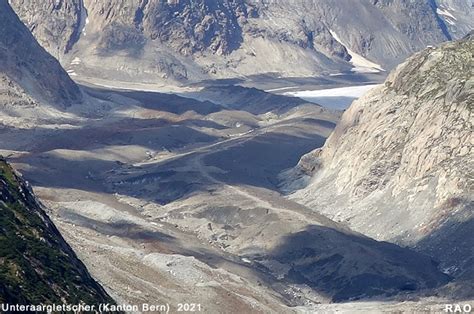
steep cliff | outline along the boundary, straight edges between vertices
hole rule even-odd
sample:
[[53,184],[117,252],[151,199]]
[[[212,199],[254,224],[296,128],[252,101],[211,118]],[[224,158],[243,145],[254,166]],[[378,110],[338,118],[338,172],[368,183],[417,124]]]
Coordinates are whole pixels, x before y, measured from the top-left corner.
[[[471,232],[474,215],[473,194],[474,161],[473,156],[473,117],[474,89],[473,64],[474,39],[472,34],[459,41],[445,44],[438,48],[429,48],[413,56],[391,73],[384,85],[375,89],[353,103],[323,147],[304,156],[297,168],[285,173],[308,185],[290,196],[335,220],[346,222],[353,228],[377,239],[412,245],[426,251],[442,260],[451,272],[459,274],[471,267],[469,261],[474,256]],[[296,187],[293,181],[287,188]]]

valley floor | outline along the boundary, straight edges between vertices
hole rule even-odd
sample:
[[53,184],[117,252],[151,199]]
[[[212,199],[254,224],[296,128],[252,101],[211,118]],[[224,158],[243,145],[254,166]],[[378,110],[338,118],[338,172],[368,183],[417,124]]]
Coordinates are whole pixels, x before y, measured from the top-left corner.
[[[338,121],[340,113],[309,104],[302,105],[278,114],[254,114],[189,99],[189,108],[184,99],[154,92],[131,91],[94,87],[84,87],[88,94],[88,104],[85,108],[71,112],[68,119],[50,115],[41,120],[26,122],[12,119],[1,130],[0,154],[5,155],[32,185],[62,233],[94,276],[119,303],[136,304],[170,304],[172,312],[176,312],[180,303],[199,304],[205,313],[310,312],[377,313],[381,311],[427,310],[442,311],[445,301],[430,297],[423,302],[377,299],[373,301],[330,304],[334,289],[331,285],[317,287],[290,276],[292,266],[281,261],[295,253],[286,246],[301,245],[292,236],[306,233],[309,227],[318,228],[321,237],[337,243],[342,235],[356,239],[358,235],[303,206],[287,199],[276,189],[280,172],[295,165],[303,154],[321,146]],[[347,301],[352,295],[343,293],[342,298]],[[340,251],[336,244],[331,250]]]

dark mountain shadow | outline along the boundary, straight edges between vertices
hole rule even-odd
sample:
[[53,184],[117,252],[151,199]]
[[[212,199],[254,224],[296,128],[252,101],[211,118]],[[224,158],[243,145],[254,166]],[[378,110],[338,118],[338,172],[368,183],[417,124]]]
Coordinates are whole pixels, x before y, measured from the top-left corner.
[[[156,169],[143,175],[133,176],[121,179],[119,182],[113,182],[113,189],[121,194],[130,195],[145,200],[152,201],[161,205],[165,205],[185,197],[191,194],[205,191],[209,192],[214,189],[202,178],[200,173],[196,171],[184,171],[166,170],[165,167],[160,169]],[[141,169],[146,169],[146,167],[141,167]]]
[[200,127],[210,128],[218,130],[222,130],[230,128],[224,125],[220,124],[219,124],[213,121],[207,120],[200,120],[194,119],[191,119],[183,121],[183,124],[188,125],[190,125]]
[[200,87],[209,86],[222,86],[235,85],[240,84],[245,82],[245,80],[240,78],[224,78],[220,79],[214,79],[202,80],[197,82],[193,82],[189,83],[189,86],[196,86]]
[[30,157],[28,156],[9,158],[8,161],[14,164],[26,164],[28,166],[21,169],[22,176],[34,186],[39,187],[50,187],[63,189],[67,188],[76,189],[92,192],[100,192],[105,193],[107,190],[102,181],[96,176],[104,172],[109,171],[119,166],[116,162],[104,160],[88,158],[83,158],[72,160],[53,155],[40,156]]
[[[16,157],[9,158],[10,162],[29,165],[22,170],[23,176],[33,184],[38,186],[64,188],[74,188],[94,192],[104,192],[108,191],[104,184],[103,174],[114,169],[121,168],[121,152],[115,148],[111,154],[117,154],[116,160],[109,159],[105,160],[92,157],[73,156],[73,151],[91,151],[95,149],[102,149],[106,150],[110,147],[125,145],[131,145],[140,146],[151,151],[178,150],[188,145],[194,145],[214,142],[217,138],[201,132],[182,124],[169,125],[166,120],[153,120],[127,119],[117,123],[117,125],[105,125],[95,128],[84,128],[52,131],[44,129],[17,129],[1,130],[8,133],[9,138],[37,138],[36,143],[26,148],[17,146],[9,140],[3,143],[0,133],[0,145],[1,149],[27,150],[31,153]],[[70,159],[48,152],[59,149],[70,150]],[[142,152],[143,156],[136,158],[145,160],[147,156]],[[134,195],[131,190],[127,195]]]
[[314,118],[303,118],[305,119],[300,119],[301,122],[299,123],[307,123],[316,124],[326,128],[333,129],[336,127],[336,123],[330,121]]
[[[199,131],[194,128],[204,127],[222,130],[226,127],[211,121],[187,120],[172,123],[164,119],[143,119],[127,118],[120,121],[99,126],[91,126],[68,129],[54,130],[41,128],[29,129],[6,128],[0,131],[0,148],[13,150],[24,149],[30,152],[39,153],[59,149],[84,150],[98,148],[103,148],[114,145],[140,145],[151,150],[174,149],[181,148],[187,144],[206,143],[214,141],[218,138]],[[33,145],[26,148],[19,147],[15,141],[2,141],[2,134],[11,138],[17,138],[38,139]]]
[[379,83],[383,82],[386,75],[382,73],[372,74],[360,74],[352,73],[340,73],[339,75],[304,78],[293,77],[281,78],[268,74],[252,76],[248,78],[245,82],[220,80],[216,81],[201,82],[196,85],[204,88],[199,92],[192,92],[193,96],[198,98],[207,99],[213,102],[218,103],[232,109],[246,111],[255,115],[271,112],[283,114],[300,105],[309,103],[328,108],[338,110],[346,109],[352,102],[356,98],[350,97],[297,97],[280,94],[283,90],[287,91],[304,90],[315,90],[323,88],[334,88],[348,86]]
[[255,115],[263,114],[269,112],[274,112],[279,114],[283,114],[300,105],[307,104],[308,102],[300,98],[270,93],[256,88],[245,87],[238,85],[219,85],[217,86],[209,86],[204,88],[199,92],[204,98],[208,98],[229,108],[235,110],[245,111]]
[[225,171],[225,174],[215,174],[214,176],[220,180],[229,184],[243,184],[257,186],[277,190],[278,181],[278,176],[280,172],[296,165],[301,156],[323,145],[325,141],[325,137],[313,135],[310,137],[299,137],[274,133],[267,133],[258,136],[251,140],[242,143],[224,150],[220,150],[205,157],[204,160],[205,164],[215,166]]
[[441,263],[443,269],[455,278],[454,282],[446,288],[442,290],[449,298],[455,300],[472,299],[474,296],[474,222],[473,214],[474,210],[474,201],[462,198],[455,198],[448,201],[451,205],[457,206],[464,204],[456,215],[447,220],[439,227],[418,242],[414,248],[419,251],[437,258]]
[[73,212],[68,212],[62,211],[61,214],[62,218],[75,224],[95,231],[107,236],[116,236],[133,240],[137,240],[141,242],[145,241],[176,242],[175,238],[167,234],[158,231],[146,230],[142,227],[134,223],[126,221],[112,222],[107,222],[107,223],[95,220]]
[[[68,159],[55,155],[46,154],[41,156],[26,156],[9,158],[9,162],[28,166],[21,169],[22,176],[35,187],[45,187],[63,189],[75,189],[97,193],[113,193],[118,191],[122,194],[143,199],[164,205],[179,199],[193,192],[208,191],[213,188],[200,178],[200,173],[191,171],[180,172],[171,170],[166,166],[162,169],[155,166],[147,166],[135,167],[138,174],[127,177],[118,178],[114,181],[109,180],[113,172],[122,168],[122,163],[115,161],[88,158]],[[177,159],[176,166],[183,166]],[[147,174],[139,174],[145,171]]]
[[137,145],[149,148],[150,149],[159,151],[165,149],[171,150],[178,149],[185,147],[186,145],[200,143],[209,143],[215,141],[217,137],[206,134],[188,126],[179,124],[158,128],[155,131],[149,128],[144,128],[132,130],[118,130],[103,144],[108,145]]
[[385,242],[379,242],[355,233],[347,233],[323,226],[311,225],[304,230],[286,236],[280,246],[276,248],[266,256],[259,256],[252,258],[270,273],[274,272],[269,263],[262,263],[266,260],[270,259],[289,266],[288,270],[282,280],[295,284],[306,284],[319,293],[328,296],[335,302],[341,302],[366,298],[394,296],[400,294],[404,295],[438,287],[448,282],[450,277],[438,270],[436,262],[429,257],[409,249]]
[[[325,138],[291,136],[274,133],[266,133],[245,141],[238,142],[227,148],[226,143],[214,148],[216,152],[205,156],[202,161],[204,167],[211,166],[220,168],[222,172],[212,171],[212,176],[218,180],[231,185],[246,185],[278,191],[278,176],[281,171],[295,165],[298,161],[301,155],[323,145]],[[164,162],[141,166],[137,175],[131,174],[115,180],[113,189],[122,194],[129,195],[158,203],[164,205],[202,191],[211,193],[217,188],[215,183],[201,173],[201,169],[195,168],[182,168],[193,164],[193,160],[198,157],[198,153],[194,152],[180,156]]]
[[[199,131],[195,127],[205,127],[219,129],[226,128],[212,121],[202,120],[187,120],[172,122],[165,119],[149,119],[125,118],[118,121],[66,130],[32,129],[7,129],[10,137],[37,139],[33,147],[23,147],[11,146],[8,141],[1,148],[31,152],[11,162],[29,164],[23,171],[26,177],[38,186],[63,188],[75,188],[93,192],[110,192],[109,187],[117,188],[126,195],[138,197],[164,204],[169,203],[198,191],[212,191],[216,184],[203,177],[199,171],[185,170],[176,171],[171,177],[163,180],[162,174],[175,168],[186,166],[194,154],[178,157],[164,164],[145,166],[134,176],[119,179],[123,182],[104,182],[103,173],[123,167],[119,160],[105,160],[79,157],[63,158],[58,154],[47,154],[50,150],[63,149],[85,151],[130,145],[140,146],[154,152],[170,150],[177,152],[188,145],[215,142],[218,138]],[[203,159],[204,164],[220,167],[226,175],[214,174],[218,179],[230,184],[245,184],[277,190],[277,175],[283,170],[293,166],[298,162],[300,156],[324,144],[325,138],[315,136],[309,131],[295,136],[275,133],[264,133],[231,147],[215,147],[216,152]],[[84,87],[93,97],[107,99],[116,93],[145,104],[149,103],[151,108],[177,113],[197,108],[202,105],[203,112],[211,112],[222,108],[210,102],[202,102],[174,95],[149,92],[121,91],[110,91],[100,88]],[[256,90],[260,96],[281,101],[282,106],[287,106],[288,97],[275,95]],[[319,119],[306,119],[303,123],[313,123],[325,128],[332,128],[334,123]],[[247,93],[249,88],[237,88]],[[298,105],[302,101],[295,98]],[[142,161],[148,157],[143,155]],[[146,172],[146,176],[141,175]]]
[[428,3],[433,12],[432,12],[435,18],[438,25],[446,39],[450,41],[454,39],[452,37],[447,25],[446,24],[440,16],[438,12],[439,8],[438,9],[438,5],[435,0],[429,0]]
[[157,92],[125,90],[115,89],[112,90],[104,88],[87,86],[81,86],[92,97],[104,100],[111,100],[113,94],[133,99],[140,102],[139,106],[148,109],[158,110],[178,114],[182,114],[188,111],[193,111],[200,114],[205,115],[222,110],[222,107],[210,101],[201,101],[191,98],[184,97],[174,94],[161,93]]
[[[278,114],[284,114],[296,107],[306,104],[321,106],[312,98],[304,99],[296,97],[276,94],[252,87],[246,87],[238,85],[220,84],[208,85],[204,84],[204,88],[198,92],[182,93],[179,95],[154,92],[123,90],[117,89],[112,90],[95,86],[81,86],[92,97],[103,100],[112,101],[113,96],[117,95],[138,101],[137,105],[147,109],[158,110],[176,114],[180,114],[190,111],[205,115],[229,109],[248,112],[255,115],[264,114],[270,112]],[[323,97],[322,99],[328,107],[332,107],[338,109],[345,109],[354,98],[346,97]],[[203,101],[197,99],[208,99]]]
[[309,77],[281,77],[279,73],[268,73],[264,74],[256,74],[247,76],[245,82],[241,82],[244,84],[249,84],[268,85],[276,82],[292,86],[299,86],[312,84],[313,85],[326,85],[333,84],[332,77],[327,76]]
[[[51,131],[47,130],[10,129],[10,136],[21,138],[37,138],[36,145],[27,148],[31,153],[18,158],[11,158],[10,162],[30,165],[22,170],[25,177],[35,185],[47,187],[68,188],[75,188],[93,192],[107,192],[102,175],[108,171],[121,168],[120,156],[115,160],[106,160],[78,157],[64,158],[57,154],[47,152],[58,149],[85,151],[125,145],[137,145],[153,151],[173,150],[179,152],[184,146],[216,142],[217,138],[198,131],[185,125],[194,121],[173,125],[164,120],[125,119],[116,123],[98,127]],[[274,133],[264,133],[246,141],[237,140],[235,147],[216,146],[215,151],[203,159],[204,165],[211,165],[221,168],[226,174],[212,174],[228,184],[244,184],[277,189],[277,176],[282,170],[295,165],[301,155],[323,145],[325,138],[310,137],[305,134],[296,136]],[[215,188],[215,184],[203,177],[199,171],[190,169],[177,171],[172,177],[162,180],[161,173],[188,165],[191,158],[195,158],[196,154],[188,154],[176,158],[163,164],[144,165],[136,175],[121,179],[122,183],[115,187],[128,196],[138,196],[164,204],[171,202],[197,191],[209,191]],[[9,147],[7,142],[2,148],[7,149],[19,149],[15,146]],[[317,121],[315,123],[326,123],[326,121]],[[141,177],[143,173],[147,173],[147,177]],[[143,161],[148,157],[143,155]]]
[[[166,204],[187,196],[197,191],[212,191],[216,185],[201,175],[199,169],[181,169],[168,178],[163,179],[162,174],[175,168],[188,166],[195,154],[179,155],[184,147],[215,142],[218,138],[196,130],[196,123],[200,127],[223,128],[211,121],[186,120],[172,123],[164,119],[144,119],[130,118],[96,126],[62,130],[34,129],[8,129],[1,132],[7,132],[10,139],[0,146],[4,149],[25,150],[31,152],[19,158],[10,158],[13,163],[30,165],[22,170],[26,178],[38,186],[62,188],[74,188],[92,192],[115,192],[115,188],[125,195],[139,197],[162,204]],[[310,131],[292,136],[276,133],[265,133],[243,140],[236,138],[236,142],[231,147],[217,145],[210,154],[203,159],[203,164],[219,167],[226,174],[212,173],[216,178],[230,184],[245,184],[277,190],[278,174],[283,170],[293,166],[299,161],[300,156],[324,144],[325,138],[313,136]],[[144,165],[136,173],[135,177],[131,171],[130,176],[105,182],[105,172],[122,169],[120,152],[116,148],[128,145],[139,146],[148,149],[151,153],[169,150],[178,153],[177,157],[162,164]],[[72,156],[64,159],[60,154],[47,153],[53,150],[62,149],[82,151],[105,150],[111,147],[115,147],[111,154],[117,153],[117,160],[104,160],[93,157]],[[36,142],[30,147],[17,147],[11,138],[37,138]],[[328,128],[333,127],[333,122],[317,119],[310,119],[302,122]],[[148,157],[144,155],[136,159],[144,160]]]

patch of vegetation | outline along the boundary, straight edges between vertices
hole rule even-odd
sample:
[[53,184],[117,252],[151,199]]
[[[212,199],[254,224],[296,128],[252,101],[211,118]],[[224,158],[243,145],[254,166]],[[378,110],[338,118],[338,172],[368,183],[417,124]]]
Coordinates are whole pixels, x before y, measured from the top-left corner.
[[10,185],[14,187],[18,187],[19,185],[16,179],[16,177],[12,170],[3,159],[2,160],[0,156],[0,177],[1,177],[6,180],[6,182]]
[[60,304],[64,303],[75,304],[83,303],[87,304],[114,303],[104,290],[92,279],[84,265],[79,260],[42,209],[40,207],[23,181],[16,175],[14,171],[4,160],[0,159],[0,302],[6,302],[12,304]]

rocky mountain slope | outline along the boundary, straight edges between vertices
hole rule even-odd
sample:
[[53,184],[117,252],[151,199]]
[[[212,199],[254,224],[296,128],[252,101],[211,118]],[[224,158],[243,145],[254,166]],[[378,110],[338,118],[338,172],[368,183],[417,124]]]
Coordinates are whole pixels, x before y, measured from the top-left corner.
[[2,104],[15,105],[24,104],[33,104],[37,101],[58,106],[63,108],[81,101],[82,95],[78,87],[69,77],[60,64],[39,45],[28,29],[19,19],[6,0],[1,0],[0,5],[0,97]]
[[[309,76],[326,71],[334,73],[348,70],[370,72],[392,68],[407,56],[429,45],[462,36],[472,25],[473,9],[468,0],[448,1],[405,1],[401,0],[363,1],[274,1],[229,0],[221,1],[206,0],[190,1],[127,0],[121,1],[63,0],[57,1],[11,0],[13,7],[41,44],[52,54],[60,58],[62,64],[74,75],[155,82],[160,79],[175,80],[235,77],[264,73],[276,73],[283,76]],[[455,28],[445,19],[447,15],[459,16]]]
[[65,302],[71,304],[78,304],[82,301],[86,304],[113,303],[111,299],[99,284],[92,279],[84,265],[80,262],[36,200],[29,187],[4,160],[0,158],[0,302],[12,304],[61,304]]
[[297,168],[286,172],[284,176],[296,175],[299,179],[286,186],[289,190],[307,185],[295,193],[290,197],[338,221],[344,222],[356,230],[378,239],[411,245],[434,256],[442,261],[448,272],[459,275],[473,272],[472,266],[473,252],[472,224],[474,216],[473,199],[473,121],[474,86],[473,67],[474,37],[472,33],[462,40],[427,49],[413,56],[391,73],[384,85],[373,90],[351,105],[323,148],[312,152],[302,158]]
[[459,39],[461,38],[474,29],[474,20],[473,16],[474,0],[436,0],[436,11],[438,15],[444,22],[449,32],[454,39]]

